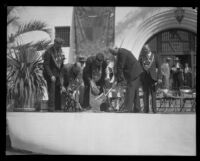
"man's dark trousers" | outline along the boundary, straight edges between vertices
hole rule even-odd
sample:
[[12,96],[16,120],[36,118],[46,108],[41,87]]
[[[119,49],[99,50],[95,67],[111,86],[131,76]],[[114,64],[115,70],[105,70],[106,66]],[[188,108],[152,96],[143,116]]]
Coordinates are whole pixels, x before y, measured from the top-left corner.
[[55,82],[49,81],[47,81],[48,92],[49,102],[48,100],[49,111],[60,110],[61,110],[61,97],[60,88],[60,84],[59,77],[58,79],[57,77]]
[[144,112],[147,113],[149,112],[149,94],[151,94],[152,100],[152,110],[155,111],[156,111],[156,89],[155,82],[150,76],[148,73],[144,72],[143,75],[142,84],[143,82],[143,94],[144,94],[143,96],[144,100],[143,98],[144,102]]
[[[127,82],[127,87],[126,91],[124,104],[125,108],[125,110],[128,110],[130,112],[139,112],[140,110],[140,103],[139,92],[140,80],[140,76],[138,76],[135,80]],[[133,104],[134,102],[134,106],[133,108]]]

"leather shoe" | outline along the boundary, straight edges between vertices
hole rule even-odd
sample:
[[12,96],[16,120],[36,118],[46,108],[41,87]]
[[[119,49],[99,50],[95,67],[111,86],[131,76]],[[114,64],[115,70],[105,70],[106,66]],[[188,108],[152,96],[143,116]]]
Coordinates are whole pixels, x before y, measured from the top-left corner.
[[130,111],[125,109],[117,112],[121,113],[130,113]]
[[152,112],[152,113],[156,113],[156,111],[153,107]]

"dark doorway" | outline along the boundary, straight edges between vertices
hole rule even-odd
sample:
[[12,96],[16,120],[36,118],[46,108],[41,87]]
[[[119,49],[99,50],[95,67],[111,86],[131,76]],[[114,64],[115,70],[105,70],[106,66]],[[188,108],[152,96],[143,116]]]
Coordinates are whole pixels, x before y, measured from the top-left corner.
[[161,64],[164,62],[165,58],[169,57],[171,58],[170,65],[171,67],[174,63],[174,60],[177,56],[183,68],[185,67],[185,63],[188,63],[189,66],[192,70],[192,85],[193,89],[195,87],[196,71],[196,56],[197,50],[196,52],[197,45],[196,41],[197,41],[196,37],[197,38],[196,34],[190,31],[179,29],[174,28],[174,29],[165,30],[158,33],[153,36],[146,42],[150,47],[152,52],[159,55],[161,60]]

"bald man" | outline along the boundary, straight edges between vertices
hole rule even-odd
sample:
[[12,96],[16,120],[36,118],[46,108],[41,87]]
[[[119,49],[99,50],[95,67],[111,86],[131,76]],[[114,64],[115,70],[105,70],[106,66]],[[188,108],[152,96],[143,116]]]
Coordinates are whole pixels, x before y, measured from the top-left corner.
[[[131,51],[128,50],[123,48],[119,48],[115,47],[116,48],[109,48],[110,53],[114,56],[115,56],[117,61],[116,64],[117,73],[116,75],[118,84],[119,83],[125,81],[127,82],[127,87],[125,97],[124,106],[124,110],[121,112],[140,112],[140,104],[139,95],[140,77],[143,71],[141,66]],[[133,102],[134,104],[134,109],[133,106]]]

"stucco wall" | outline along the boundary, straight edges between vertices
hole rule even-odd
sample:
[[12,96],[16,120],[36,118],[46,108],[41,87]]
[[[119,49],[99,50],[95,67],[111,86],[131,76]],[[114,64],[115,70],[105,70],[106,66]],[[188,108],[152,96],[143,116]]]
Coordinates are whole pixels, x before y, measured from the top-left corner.
[[[123,47],[128,49],[132,51],[134,55],[138,58],[141,48],[146,41],[152,36],[158,32],[162,30],[171,28],[175,27],[178,28],[182,28],[190,30],[196,33],[197,27],[197,11],[191,7],[184,7],[185,11],[185,16],[180,25],[176,20],[174,12],[177,7],[116,7],[115,15],[115,45]],[[20,23],[24,23],[34,19],[41,20],[47,23],[52,30],[52,35],[48,36],[43,33],[37,33],[25,35],[23,37],[23,42],[35,41],[39,39],[44,38],[53,40],[55,36],[55,32],[54,30],[55,26],[71,26],[72,22],[72,17],[73,7],[17,7],[15,11],[11,14],[19,17],[18,22]],[[8,28],[8,33],[16,31],[16,27],[10,26]],[[64,52],[67,58],[69,57],[68,54],[69,49],[65,49]]]
[[[185,12],[184,13],[184,17],[181,23],[179,23],[176,19],[174,11],[178,8],[174,7],[140,7],[134,12],[135,13],[130,15],[130,18],[128,18],[121,23],[116,25],[116,46],[120,46],[122,41],[124,41],[122,45],[122,47],[126,48],[132,51],[134,55],[138,58],[139,55],[142,47],[146,41],[158,32],[172,28],[180,28],[185,29],[191,31],[195,33],[197,32],[197,12],[193,9],[190,7],[184,7]],[[117,12],[116,15],[117,17]]]

